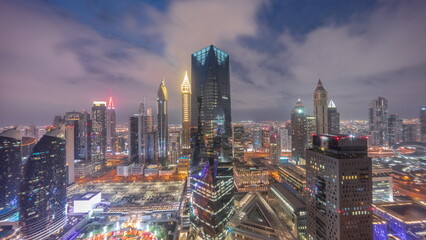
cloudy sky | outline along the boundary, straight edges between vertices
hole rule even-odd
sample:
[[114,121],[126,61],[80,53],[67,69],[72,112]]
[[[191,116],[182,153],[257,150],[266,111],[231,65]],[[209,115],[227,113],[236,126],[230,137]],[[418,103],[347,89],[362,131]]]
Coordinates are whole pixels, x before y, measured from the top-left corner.
[[51,124],[54,115],[63,115],[66,111],[90,109],[92,100],[105,99],[111,94],[115,97],[118,122],[126,122],[129,114],[137,112],[139,103],[146,97],[146,103],[155,109],[157,89],[164,76],[169,92],[170,123],[179,123],[181,98],[178,92],[186,70],[190,70],[190,54],[212,43],[229,54],[231,61],[231,88],[233,120],[287,120],[298,97],[302,99],[308,111],[312,112],[312,94],[319,77],[340,111],[342,119],[367,119],[368,106],[372,99],[382,96],[389,100],[390,112],[405,118],[417,117],[420,105],[426,105],[426,1],[360,0],[352,1],[330,0],[231,0],[200,1],[190,0],[111,1],[62,0],[32,1],[6,0],[0,2],[0,126],[15,124]]

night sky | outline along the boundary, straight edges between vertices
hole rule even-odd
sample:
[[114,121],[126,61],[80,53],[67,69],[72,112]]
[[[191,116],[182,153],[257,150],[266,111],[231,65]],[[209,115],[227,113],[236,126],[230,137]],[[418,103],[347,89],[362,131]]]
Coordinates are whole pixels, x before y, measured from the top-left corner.
[[39,125],[50,124],[55,116],[74,110],[91,110],[91,101],[101,99],[106,100],[111,93],[114,98],[119,123],[127,122],[129,114],[136,113],[144,95],[147,105],[156,109],[156,95],[158,87],[164,76],[169,94],[169,123],[179,123],[181,106],[180,87],[185,70],[190,70],[191,54],[212,43],[229,54],[231,61],[231,90],[233,121],[248,120],[288,120],[298,97],[302,99],[308,112],[312,112],[312,94],[319,77],[336,105],[343,119],[368,119],[368,106],[372,99],[382,96],[389,100],[390,113],[396,113],[405,118],[418,117],[419,107],[426,104],[426,1],[387,1],[297,0],[267,0],[163,1],[68,0],[60,1],[0,1],[0,126],[35,123]]

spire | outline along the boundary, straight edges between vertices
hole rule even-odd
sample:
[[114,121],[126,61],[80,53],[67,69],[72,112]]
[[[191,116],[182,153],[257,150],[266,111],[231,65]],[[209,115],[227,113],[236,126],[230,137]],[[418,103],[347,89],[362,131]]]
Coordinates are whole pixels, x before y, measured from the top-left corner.
[[336,106],[331,98],[330,101],[328,105],[328,108],[336,108]]
[[191,93],[191,86],[189,80],[187,71],[185,71],[185,75],[184,80],[181,86],[181,92],[184,93]]
[[110,96],[107,107],[109,109],[115,109],[115,106],[114,105],[112,96]]
[[160,85],[158,90],[157,99],[165,100],[166,101],[168,100],[168,96],[167,89],[165,85],[165,82],[164,77]]
[[317,84],[317,86],[315,90],[315,91],[320,90],[325,90],[322,83],[320,79],[319,80]]

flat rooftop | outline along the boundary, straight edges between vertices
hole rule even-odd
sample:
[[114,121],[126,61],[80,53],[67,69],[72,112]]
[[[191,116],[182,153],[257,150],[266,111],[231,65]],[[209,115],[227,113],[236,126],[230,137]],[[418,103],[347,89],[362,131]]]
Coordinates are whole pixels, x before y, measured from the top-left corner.
[[88,200],[94,197],[101,192],[88,192],[86,193],[80,197],[75,199],[76,200]]
[[377,207],[405,221],[425,221],[426,219],[426,207],[419,204],[415,202],[399,202],[392,204],[386,203],[382,204],[378,204]]

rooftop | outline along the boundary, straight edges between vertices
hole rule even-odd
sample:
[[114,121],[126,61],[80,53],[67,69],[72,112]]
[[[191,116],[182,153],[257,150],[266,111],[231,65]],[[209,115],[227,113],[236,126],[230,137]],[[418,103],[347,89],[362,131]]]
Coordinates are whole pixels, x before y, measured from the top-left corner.
[[426,207],[415,202],[396,202],[392,203],[389,203],[377,204],[376,207],[381,210],[386,212],[394,216],[399,218],[404,221],[426,221]]

